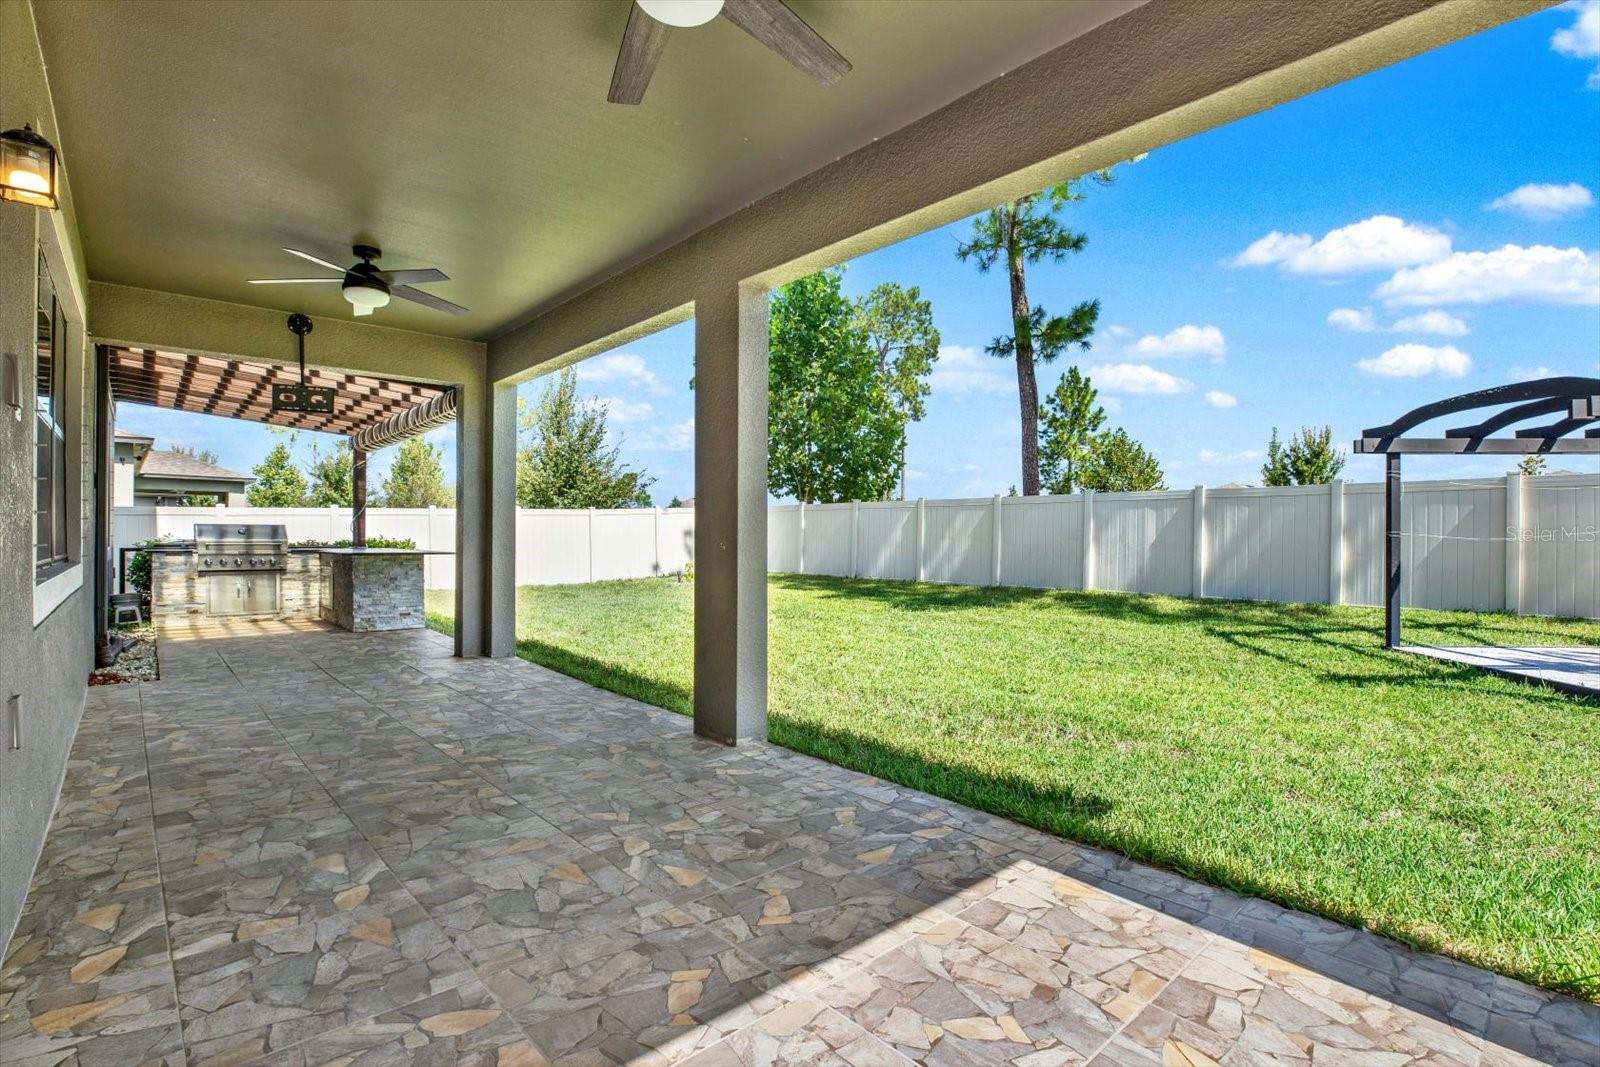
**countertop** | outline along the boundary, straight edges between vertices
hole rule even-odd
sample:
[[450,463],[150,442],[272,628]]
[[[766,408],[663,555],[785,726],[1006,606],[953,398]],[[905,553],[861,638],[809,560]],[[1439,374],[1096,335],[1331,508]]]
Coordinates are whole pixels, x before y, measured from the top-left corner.
[[442,550],[350,547],[307,547],[305,548],[290,548],[291,552],[316,552],[324,555],[377,556],[383,555],[398,556],[453,555],[455,553]]

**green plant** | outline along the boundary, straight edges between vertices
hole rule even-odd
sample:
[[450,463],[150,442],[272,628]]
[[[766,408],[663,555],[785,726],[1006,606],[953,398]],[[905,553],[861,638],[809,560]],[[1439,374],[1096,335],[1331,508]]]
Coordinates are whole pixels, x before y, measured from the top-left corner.
[[[367,537],[366,548],[413,549],[417,547],[414,540],[407,538]],[[310,539],[293,542],[291,547],[298,548],[352,548],[355,542],[347,538],[328,542]]]
[[126,585],[148,602],[151,596],[151,553],[144,550],[171,539],[170,536],[165,538],[151,538],[137,542],[134,547],[139,549],[128,556],[125,573]]

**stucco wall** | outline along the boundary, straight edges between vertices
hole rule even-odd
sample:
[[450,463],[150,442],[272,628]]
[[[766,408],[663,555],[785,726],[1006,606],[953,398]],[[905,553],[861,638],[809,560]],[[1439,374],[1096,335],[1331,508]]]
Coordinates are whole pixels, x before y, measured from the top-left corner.
[[[17,357],[26,406],[19,412],[0,405],[0,945],[8,944],[48,827],[83,704],[88,671],[92,668],[92,588],[90,474],[94,383],[85,354],[83,294],[86,288],[69,196],[61,212],[49,213],[14,203],[0,203],[0,354]],[[69,319],[67,391],[69,518],[79,536],[75,547],[82,584],[36,624],[33,533],[34,437],[32,402],[35,268],[42,246]],[[59,144],[29,4],[0,3],[0,129],[28,123]],[[17,696],[22,728],[21,748],[12,752],[9,698]]]

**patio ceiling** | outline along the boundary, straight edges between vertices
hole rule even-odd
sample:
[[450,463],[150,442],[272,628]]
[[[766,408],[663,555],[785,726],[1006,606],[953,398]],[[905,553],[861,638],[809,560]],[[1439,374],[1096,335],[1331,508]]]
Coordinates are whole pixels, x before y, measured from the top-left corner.
[[113,394],[117,400],[189,412],[223,416],[300,429],[352,436],[394,421],[453,391],[447,387],[306,368],[306,384],[335,388],[335,410],[331,413],[271,411],[271,385],[299,382],[298,368],[207,356],[120,347],[107,348]]
[[81,4],[40,2],[34,7],[91,279],[323,316],[350,314],[336,286],[248,286],[246,278],[305,275],[305,265],[279,251],[287,244],[344,264],[358,236],[380,244],[386,269],[438,265],[452,280],[424,287],[472,310],[459,319],[398,301],[365,322],[464,338],[491,338],[553,301],[575,293],[1136,6],[1141,0],[986,0],[980,3],[791,0],[792,6],[852,62],[854,70],[835,86],[818,85],[724,20],[672,33],[642,106],[612,105],[605,99],[628,12],[628,0],[548,0],[535,4],[472,3],[367,5],[325,2]]

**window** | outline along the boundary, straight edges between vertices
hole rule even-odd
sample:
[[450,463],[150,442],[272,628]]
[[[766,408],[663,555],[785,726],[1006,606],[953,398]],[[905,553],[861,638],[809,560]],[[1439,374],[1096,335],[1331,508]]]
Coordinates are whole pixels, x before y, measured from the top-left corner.
[[41,253],[38,268],[37,291],[36,402],[36,576],[41,581],[57,571],[68,560],[66,491],[65,398],[65,323],[45,260]]

